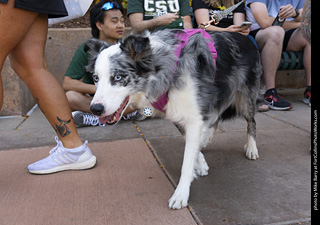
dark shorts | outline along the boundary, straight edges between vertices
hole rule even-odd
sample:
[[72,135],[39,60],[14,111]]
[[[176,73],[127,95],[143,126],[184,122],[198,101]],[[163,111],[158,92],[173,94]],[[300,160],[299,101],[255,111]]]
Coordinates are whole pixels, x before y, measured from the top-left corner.
[[[285,36],[284,38],[282,51],[286,51],[289,41],[293,33],[296,29],[291,29],[286,31],[285,32]],[[256,35],[261,29],[260,27],[259,29],[257,29],[253,31],[250,32],[250,34],[255,40]]]
[[[15,2],[14,7],[17,8],[39,13],[48,14],[48,18],[54,18],[67,16],[68,14],[63,0],[54,0],[56,1],[50,0],[15,0]],[[7,4],[9,0],[0,0],[0,3],[4,3]]]

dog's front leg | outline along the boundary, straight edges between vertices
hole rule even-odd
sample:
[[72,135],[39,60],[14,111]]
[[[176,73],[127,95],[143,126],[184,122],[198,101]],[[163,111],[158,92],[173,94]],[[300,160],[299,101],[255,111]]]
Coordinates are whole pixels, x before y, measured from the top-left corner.
[[256,123],[254,118],[253,117],[249,119],[247,119],[248,125],[247,131],[248,137],[248,141],[244,148],[246,152],[246,156],[248,159],[252,159],[255,160],[259,158],[258,150],[256,144],[256,139],[255,141],[256,135]]
[[200,149],[200,140],[202,125],[202,121],[197,121],[190,124],[185,127],[186,133],[186,143],[185,147],[184,156],[179,183],[173,195],[169,201],[169,208],[176,209],[180,209],[187,206],[189,197],[191,183],[196,175],[194,170],[196,158],[198,156]]

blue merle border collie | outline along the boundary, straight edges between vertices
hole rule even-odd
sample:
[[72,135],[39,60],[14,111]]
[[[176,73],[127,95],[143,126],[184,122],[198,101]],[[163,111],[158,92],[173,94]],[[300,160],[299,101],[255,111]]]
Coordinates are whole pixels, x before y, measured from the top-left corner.
[[255,139],[256,135],[256,124],[254,118],[259,97],[260,78],[263,72],[258,51],[250,39],[240,34],[229,32],[207,32],[199,30],[188,35],[190,30],[165,30],[143,35],[130,35],[119,43],[111,46],[96,39],[90,39],[85,46],[85,51],[89,52],[90,58],[86,69],[93,73],[93,77],[97,90],[91,103],[91,111],[100,118],[100,123],[116,124],[121,118],[126,108],[132,106],[140,108],[149,107],[154,111],[153,115],[163,115],[163,117],[176,123],[185,130],[186,141],[183,161],[179,183],[173,195],[169,201],[169,207],[173,209],[179,209],[187,206],[189,197],[191,183],[195,177],[207,175],[209,168],[200,150],[206,146],[218,125],[219,121],[240,117],[244,117],[248,123],[247,130],[248,141],[244,147],[247,158],[255,160],[259,157]]

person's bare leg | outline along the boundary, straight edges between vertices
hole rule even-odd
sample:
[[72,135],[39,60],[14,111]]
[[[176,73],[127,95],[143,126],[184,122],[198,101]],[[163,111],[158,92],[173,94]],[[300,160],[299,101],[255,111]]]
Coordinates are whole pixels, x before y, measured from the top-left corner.
[[303,58],[303,62],[306,74],[307,82],[307,86],[311,86],[311,45],[304,37],[300,29],[298,29],[294,31],[288,43],[288,45],[286,51],[304,51]]
[[275,88],[275,78],[277,69],[280,62],[283,41],[284,35],[284,31],[281,27],[273,26],[268,28],[260,30],[257,34],[255,39],[261,52],[261,59],[264,70],[263,79],[264,77],[264,82],[266,90],[273,88]]
[[65,93],[67,94],[66,95],[72,111],[80,111],[88,113],[91,113],[90,109],[90,105],[92,100],[92,97],[83,94],[75,91],[69,91]]
[[68,102],[62,87],[52,74],[48,71],[44,57],[44,51],[46,42],[48,25],[47,15],[40,14],[36,19],[23,39],[11,52],[10,57],[10,61],[13,68],[18,75],[26,84],[37,101],[42,111],[52,126],[56,131],[65,148],[74,148],[83,144],[78,134],[73,120]]
[[[1,111],[1,110],[3,102],[3,87],[1,75],[1,71],[0,73],[0,113]],[[3,66],[0,65],[0,72]]]
[[0,62],[0,111],[1,111],[3,100],[3,89],[1,76],[1,72],[6,58],[11,51],[23,38],[33,23],[33,22],[38,15],[38,13],[13,8],[14,2],[15,1],[11,0],[6,4],[0,3]]

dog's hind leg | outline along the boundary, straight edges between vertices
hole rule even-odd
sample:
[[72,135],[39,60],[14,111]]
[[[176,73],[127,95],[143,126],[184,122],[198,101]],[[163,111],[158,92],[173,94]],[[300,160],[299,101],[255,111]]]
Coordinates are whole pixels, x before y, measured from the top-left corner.
[[183,161],[179,183],[173,195],[169,200],[169,208],[176,209],[180,209],[187,206],[189,197],[190,189],[191,184],[195,176],[195,169],[194,171],[196,161],[199,154],[200,148],[200,140],[201,130],[203,123],[202,121],[192,121],[192,124],[187,124],[185,128],[186,132],[186,142]]
[[[215,123],[215,124],[211,126],[212,125],[208,123],[204,125],[204,126],[201,133],[200,144],[200,149],[201,149],[205,148],[212,138],[218,126],[218,122]],[[208,165],[203,154],[200,151],[199,153],[196,160],[194,169],[197,176],[204,176],[208,175],[209,166]]]
[[199,151],[195,164],[194,168],[195,172],[195,175],[198,176],[204,176],[208,175],[209,166],[208,165],[203,154]]
[[215,112],[209,119],[204,121],[204,123],[201,134],[201,138],[200,147],[201,149],[206,147],[207,145],[211,140],[214,134],[217,129],[219,120],[218,121],[218,116],[216,116],[217,113]]
[[254,118],[253,117],[249,119],[247,119],[248,126],[247,130],[248,140],[247,144],[244,147],[245,152],[246,150],[246,156],[248,159],[252,159],[255,160],[259,158],[258,151],[256,144],[256,139],[255,141],[256,135],[256,123]]
[[200,147],[201,149],[205,148],[212,138],[214,133],[216,129],[215,127],[208,128],[207,126],[204,126],[203,130],[202,128],[200,143]]
[[[212,117],[214,118],[209,121],[205,122],[201,133],[200,144],[200,149],[202,149],[206,147],[207,145],[211,140],[214,134],[217,129],[218,125],[218,121],[217,117]],[[209,166],[208,165],[203,154],[199,151],[199,152],[195,165],[194,169],[197,176],[204,176],[208,175]],[[212,120],[216,121],[212,126]]]

